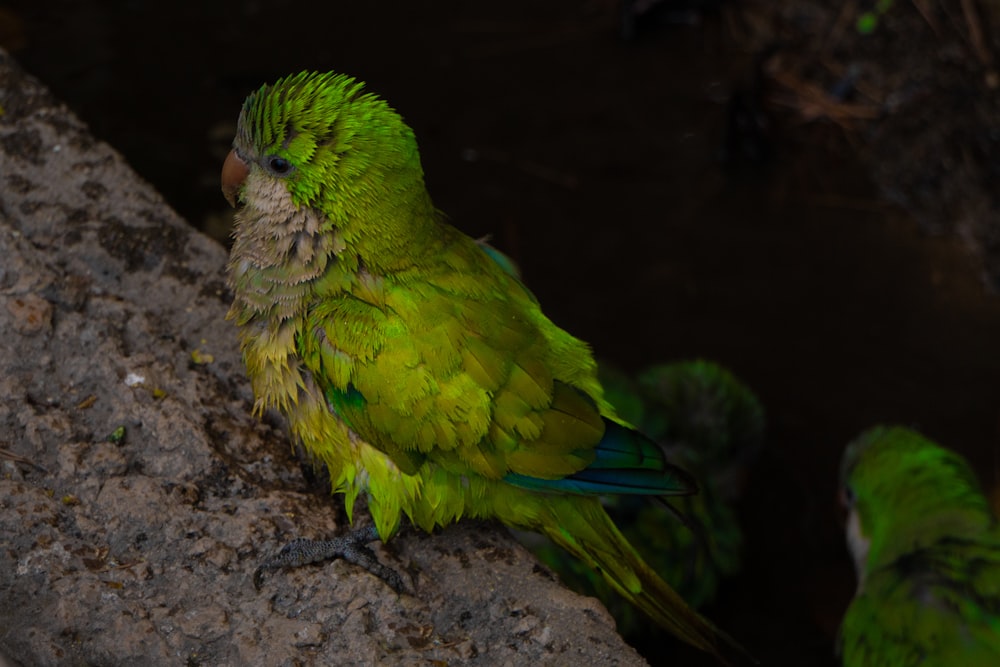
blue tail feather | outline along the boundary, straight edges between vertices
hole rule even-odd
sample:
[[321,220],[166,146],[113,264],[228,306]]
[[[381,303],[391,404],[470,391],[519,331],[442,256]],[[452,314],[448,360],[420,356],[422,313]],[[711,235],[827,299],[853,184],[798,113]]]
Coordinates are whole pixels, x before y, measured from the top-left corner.
[[595,448],[595,457],[589,466],[578,472],[560,479],[542,479],[514,473],[505,476],[505,481],[519,487],[538,491],[592,495],[622,494],[657,495],[686,495],[696,491],[696,486],[692,478],[684,471],[668,463],[660,446],[640,433],[605,418],[605,434]]

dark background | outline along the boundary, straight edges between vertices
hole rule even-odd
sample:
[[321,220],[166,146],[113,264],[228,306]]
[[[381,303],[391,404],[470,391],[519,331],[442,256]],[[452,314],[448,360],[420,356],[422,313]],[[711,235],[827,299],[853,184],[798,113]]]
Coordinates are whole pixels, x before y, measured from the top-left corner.
[[[836,627],[855,587],[835,499],[838,460],[845,442],[879,421],[908,424],[970,457],[989,490],[997,486],[1000,308],[957,238],[929,236],[907,216],[880,200],[853,151],[856,136],[822,119],[806,124],[765,105],[771,126],[753,152],[733,148],[731,127],[734,94],[755,96],[757,54],[740,38],[752,29],[737,2],[677,9],[642,21],[637,39],[622,40],[620,6],[611,0],[403,3],[217,2],[213,3],[71,2],[0,3],[0,43],[88,122],[96,135],[114,145],[192,223],[225,240],[230,214],[218,190],[218,175],[244,95],[265,82],[304,69],[333,69],[354,75],[391,102],[417,131],[431,194],[456,225],[474,237],[492,233],[496,245],[513,256],[553,320],[593,345],[598,356],[632,371],[663,361],[701,356],[725,364],[758,393],[768,414],[767,449],[754,468],[740,514],[748,537],[744,574],[727,584],[708,614],[767,664],[831,664]],[[660,659],[664,645],[658,641],[643,647],[652,661]]]

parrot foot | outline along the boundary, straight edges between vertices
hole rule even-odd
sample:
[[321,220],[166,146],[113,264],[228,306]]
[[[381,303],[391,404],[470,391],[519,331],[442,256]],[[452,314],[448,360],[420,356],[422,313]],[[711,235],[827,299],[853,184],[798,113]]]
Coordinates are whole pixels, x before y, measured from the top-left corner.
[[338,558],[359,566],[383,580],[397,593],[405,592],[402,577],[395,571],[379,562],[373,552],[365,545],[380,539],[377,530],[374,526],[363,528],[354,530],[341,537],[328,540],[312,540],[301,538],[295,539],[284,546],[279,553],[260,565],[254,573],[253,579],[256,590],[260,590],[266,573],[270,571],[285,568],[294,568],[311,563]]

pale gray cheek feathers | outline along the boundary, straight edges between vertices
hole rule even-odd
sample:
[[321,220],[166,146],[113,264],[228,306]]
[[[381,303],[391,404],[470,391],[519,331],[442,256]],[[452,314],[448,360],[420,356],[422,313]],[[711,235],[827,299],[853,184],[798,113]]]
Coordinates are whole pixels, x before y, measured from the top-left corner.
[[851,509],[846,527],[846,536],[848,546],[853,558],[858,580],[858,590],[860,591],[864,583],[865,567],[870,545],[870,540],[863,534],[858,513],[855,509]]
[[[257,168],[247,177],[245,194],[247,213],[252,212],[252,217],[271,226],[292,228],[288,231],[297,231],[303,229],[306,224],[306,212],[298,209],[293,202],[284,180],[272,177]],[[274,221],[282,221],[285,223],[276,225]]]

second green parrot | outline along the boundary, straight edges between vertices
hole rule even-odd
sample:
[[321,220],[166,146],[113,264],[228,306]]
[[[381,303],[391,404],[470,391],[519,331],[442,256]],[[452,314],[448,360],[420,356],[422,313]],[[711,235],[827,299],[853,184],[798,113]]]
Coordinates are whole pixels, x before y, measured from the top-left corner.
[[1000,664],[1000,530],[972,469],[962,457],[903,427],[878,427],[867,431],[845,449],[841,473],[843,499],[848,509],[847,540],[858,574],[858,590],[843,619],[840,635],[840,651],[845,667],[992,667]]

